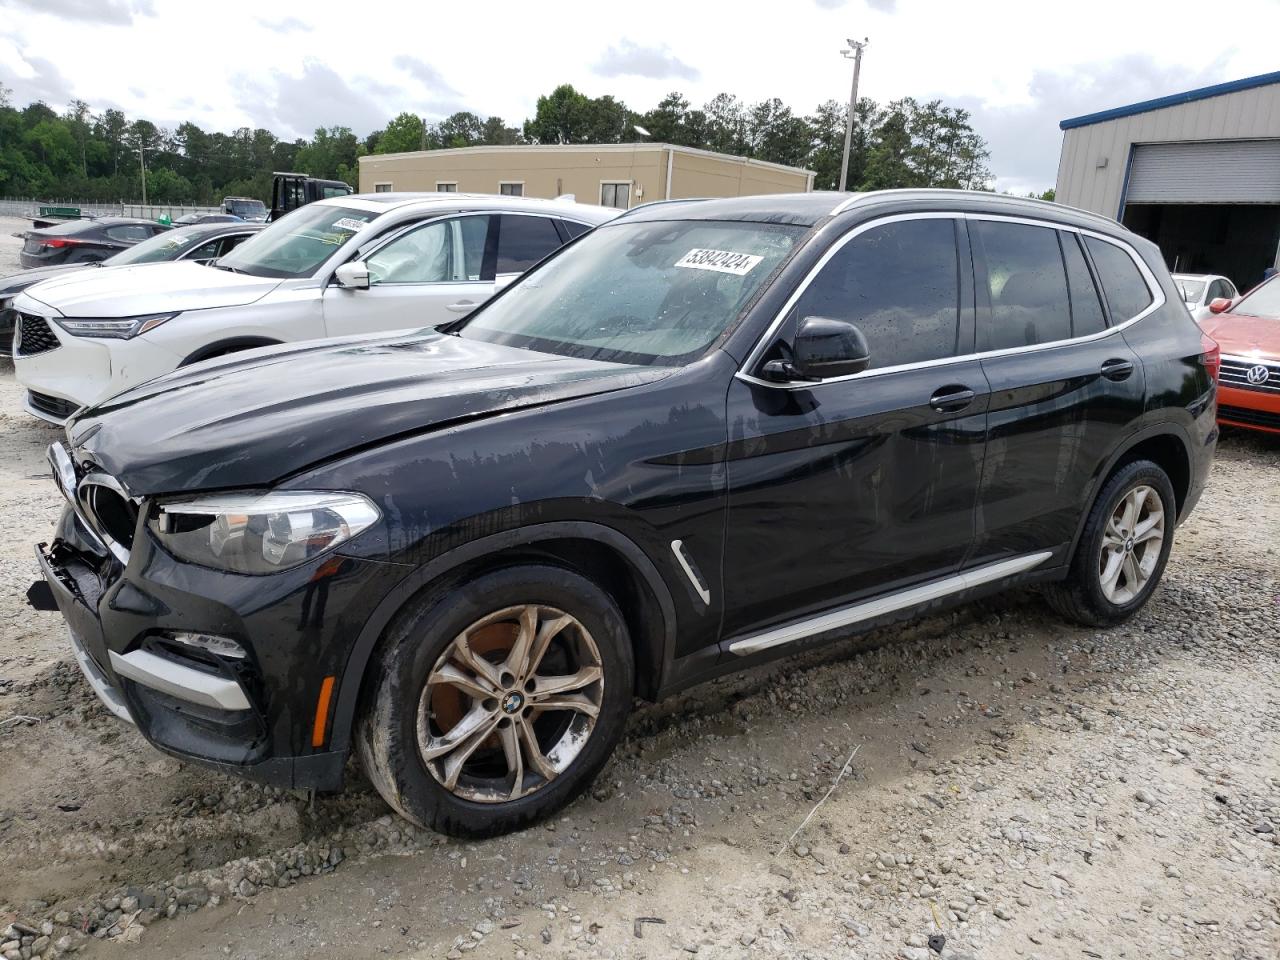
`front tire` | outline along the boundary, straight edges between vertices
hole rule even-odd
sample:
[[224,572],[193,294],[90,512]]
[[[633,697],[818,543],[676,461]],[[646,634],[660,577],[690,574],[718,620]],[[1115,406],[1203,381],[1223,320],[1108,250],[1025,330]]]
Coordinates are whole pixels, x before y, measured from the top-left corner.
[[593,582],[569,570],[543,565],[524,565],[491,572],[448,589],[432,591],[412,602],[393,622],[379,656],[377,679],[366,695],[355,741],[367,774],[386,801],[409,821],[455,836],[486,837],[519,829],[554,813],[586,790],[622,735],[634,688],[632,649],[626,625],[612,598]]
[[1107,480],[1090,511],[1066,580],[1046,586],[1045,597],[1053,608],[1065,618],[1086,626],[1107,627],[1126,621],[1145,605],[1162,577],[1172,545],[1177,512],[1173,487],[1165,471],[1152,461],[1140,460],[1123,465]]

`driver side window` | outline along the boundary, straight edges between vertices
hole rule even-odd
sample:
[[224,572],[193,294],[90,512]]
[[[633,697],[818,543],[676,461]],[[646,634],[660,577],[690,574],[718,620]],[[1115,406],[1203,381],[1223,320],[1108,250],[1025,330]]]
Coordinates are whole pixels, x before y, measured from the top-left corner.
[[412,229],[383,246],[365,260],[372,285],[436,283],[480,280],[488,217],[465,217],[451,220],[429,222]]

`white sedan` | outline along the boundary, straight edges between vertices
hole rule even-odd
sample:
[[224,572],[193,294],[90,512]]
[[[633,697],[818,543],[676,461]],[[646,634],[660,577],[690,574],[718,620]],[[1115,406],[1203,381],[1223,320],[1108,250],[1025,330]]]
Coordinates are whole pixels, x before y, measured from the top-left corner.
[[1216,299],[1223,298],[1235,301],[1239,294],[1232,282],[1224,276],[1214,275],[1173,273],[1172,278],[1193,318],[1199,323],[1210,316],[1209,304]]
[[212,264],[176,263],[80,272],[32,285],[12,303],[18,319],[13,350],[16,377],[26,390],[25,409],[41,419],[60,424],[80,406],[98,403],[130,387],[192,363],[231,352],[278,343],[438,325],[471,312],[506,283],[578,235],[618,215],[619,210],[570,202],[461,194],[376,194],[320,200],[290,213]]

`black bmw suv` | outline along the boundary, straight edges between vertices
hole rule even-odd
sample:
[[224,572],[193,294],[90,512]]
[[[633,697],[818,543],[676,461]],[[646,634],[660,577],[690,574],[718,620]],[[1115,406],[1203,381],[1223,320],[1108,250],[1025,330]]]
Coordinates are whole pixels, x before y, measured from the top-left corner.
[[267,348],[193,366],[81,412],[49,455],[68,504],[52,542],[37,549],[85,674],[109,707],[166,752],[276,785],[338,789],[352,748],[387,801],[409,819],[453,834],[486,835],[524,826],[580,793],[609,757],[633,703],[844,635],[1016,585],[1040,584],[1053,607],[1075,622],[1104,627],[1132,617],[1156,590],[1179,523],[1199,499],[1214,451],[1217,353],[1184,308],[1155,247],[1113,222],[1052,204],[952,191],[895,191],[862,195],[811,194],[652,204],[632,210],[555,254],[472,315],[433,331]]

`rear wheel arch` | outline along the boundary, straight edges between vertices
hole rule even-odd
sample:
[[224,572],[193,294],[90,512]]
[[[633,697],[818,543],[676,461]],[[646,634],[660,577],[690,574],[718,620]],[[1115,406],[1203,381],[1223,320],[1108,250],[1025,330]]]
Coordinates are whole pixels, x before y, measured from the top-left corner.
[[1103,464],[1096,475],[1081,510],[1076,533],[1071,545],[1068,563],[1075,553],[1085,529],[1086,522],[1096,500],[1110,478],[1126,465],[1138,460],[1150,460],[1166,472],[1173,487],[1178,516],[1180,520],[1190,492],[1192,469],[1191,442],[1176,424],[1161,424],[1144,429],[1128,438]]
[[200,348],[193,352],[184,359],[180,365],[182,367],[216,357],[240,351],[261,347],[279,345],[281,341],[265,337],[242,336],[217,341]]
[[614,599],[630,632],[634,657],[636,695],[653,698],[674,655],[675,629],[675,606],[662,578],[651,559],[628,537],[611,527],[592,522],[562,521],[517,528],[473,541],[430,561],[407,576],[375,609],[353,646],[339,685],[330,750],[346,752],[352,746],[351,735],[357,715],[369,690],[374,656],[398,613],[422,594],[437,593],[469,578],[511,566],[535,563],[559,565],[594,582]]

